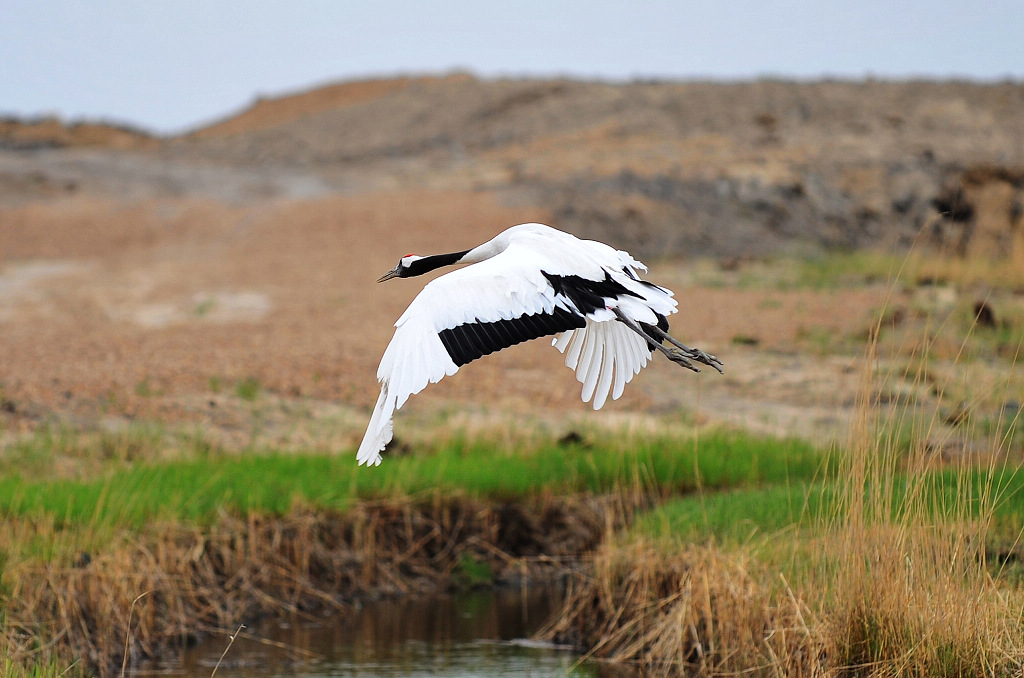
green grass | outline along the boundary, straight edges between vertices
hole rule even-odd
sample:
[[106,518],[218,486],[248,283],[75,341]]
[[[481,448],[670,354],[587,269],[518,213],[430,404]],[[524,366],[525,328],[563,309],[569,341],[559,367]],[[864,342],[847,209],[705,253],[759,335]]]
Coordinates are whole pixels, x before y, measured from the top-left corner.
[[[844,520],[840,507],[842,479],[809,482],[800,481],[783,484],[740,488],[714,493],[696,493],[672,499],[642,516],[630,529],[634,535],[666,540],[677,543],[711,541],[728,544],[747,543],[792,529],[814,530],[828,520]],[[905,508],[908,484],[923,492],[928,511],[938,521],[949,514],[953,506],[966,506],[964,518],[972,520],[984,518],[991,520],[989,533],[995,549],[1012,546],[1020,536],[1020,518],[1024,513],[1024,473],[1008,469],[992,472],[977,470],[962,472],[952,470],[932,471],[926,477],[910,481],[904,476],[894,477],[891,489],[891,501],[882,502],[896,519]],[[992,515],[981,515],[982,498],[986,493],[995,498]]]
[[[545,494],[606,493],[635,490],[664,497],[669,501],[639,519],[634,529],[642,534],[690,540],[740,541],[806,524],[834,504],[835,457],[797,439],[778,439],[725,429],[705,433],[698,440],[685,436],[594,435],[591,443],[560,445],[547,437],[525,441],[452,436],[433,449],[418,449],[405,456],[387,457],[379,468],[358,468],[350,451],[337,454],[308,454],[253,451],[229,455],[210,449],[172,461],[147,461],[147,448],[159,444],[158,430],[142,429],[106,435],[88,445],[77,444],[71,434],[47,433],[20,444],[16,454],[24,466],[8,465],[0,479],[0,516],[49,522],[56,532],[82,530],[96,547],[122,529],[137,530],[156,520],[210,525],[220,512],[284,514],[299,506],[345,511],[357,500],[461,495],[503,501]],[[37,472],[58,454],[83,455],[110,448],[109,463],[90,477],[51,479]],[[1010,526],[1024,511],[1024,479],[1008,471],[993,487],[1003,497],[993,518]],[[936,504],[952,502],[957,491],[979,496],[985,475],[976,471],[966,487],[954,472],[934,472],[929,485]],[[45,538],[28,549],[40,556],[52,551]],[[897,507],[904,483],[894,484]]]
[[[839,452],[830,455],[801,440],[763,437],[724,428],[705,433],[697,439],[683,435],[629,435],[622,433],[585,436],[592,442],[566,445],[536,434],[529,439],[450,436],[432,449],[417,449],[404,456],[388,456],[379,468],[358,468],[350,450],[337,454],[309,454],[256,451],[230,455],[205,447],[171,461],[153,461],[153,451],[163,444],[159,429],[141,428],[103,435],[86,444],[66,432],[45,432],[9,451],[0,480],[0,516],[52,526],[21,542],[22,554],[42,558],[84,547],[101,548],[123,530],[138,530],[157,520],[209,526],[223,510],[233,513],[285,514],[299,506],[346,511],[356,500],[466,496],[503,501],[548,494],[642,492],[669,500],[636,522],[635,533],[691,541],[741,542],[812,523],[835,506],[833,485]],[[992,488],[1002,496],[993,519],[1012,542],[1017,518],[1024,513],[1024,479],[1008,471]],[[954,501],[957,491],[979,497],[985,476],[979,471],[966,483],[953,472],[933,472],[928,484],[937,506]],[[58,456],[95,456],[98,450],[109,461],[83,477],[52,479],[40,472]],[[898,506],[905,482],[896,480],[892,506]]]
[[722,543],[744,543],[762,536],[776,534],[786,529],[807,524],[809,517],[821,515],[821,506],[832,498],[824,496],[822,486],[817,483],[798,483],[794,484],[737,489],[724,492],[695,494],[670,500],[642,516],[631,528],[633,535],[652,537],[680,543],[710,541]]
[[[13,474],[0,478],[0,515],[11,517],[53,516],[59,526],[82,525],[138,528],[155,519],[210,523],[220,510],[282,514],[299,504],[342,510],[358,499],[462,494],[504,500],[543,493],[602,492],[632,488],[666,494],[703,488],[728,488],[813,478],[822,472],[822,454],[806,442],[756,437],[738,432],[722,431],[702,436],[695,452],[694,440],[664,437],[629,439],[607,437],[591,446],[540,443],[529,449],[476,439],[452,438],[441,449],[419,451],[407,456],[386,459],[379,468],[358,468],[352,455],[252,453],[237,456],[209,455],[169,462],[140,462],[118,465],[99,478],[50,480]],[[47,458],[46,451],[36,451],[39,458]]]
[[0,678],[78,678],[89,675],[79,661],[70,666],[61,666],[53,664],[40,664],[26,667],[6,659],[0,659]]
[[793,262],[792,277],[783,282],[783,286],[789,288],[822,290],[849,287],[857,287],[870,284],[892,282],[904,261],[904,256],[866,250],[859,250],[850,252],[837,252]]
[[796,261],[787,266],[792,272],[780,279],[780,286],[784,288],[815,289],[819,290],[861,286],[869,284],[895,284],[898,278],[902,284],[918,284],[951,285],[961,288],[980,287],[992,290],[1014,291],[1024,280],[1024,274],[1014,262],[1008,259],[999,261],[966,259],[922,251],[908,254],[866,250],[835,252]]
[[235,386],[235,393],[240,399],[248,401],[254,401],[259,395],[262,389],[261,384],[258,378],[253,376],[248,376],[239,380]]

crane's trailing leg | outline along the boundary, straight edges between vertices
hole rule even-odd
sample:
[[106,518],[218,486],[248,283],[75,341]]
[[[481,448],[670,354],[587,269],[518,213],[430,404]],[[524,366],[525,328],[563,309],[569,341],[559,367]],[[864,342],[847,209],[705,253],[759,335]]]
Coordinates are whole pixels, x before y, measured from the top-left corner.
[[[711,367],[722,373],[722,362],[716,357],[701,350],[688,347],[681,343],[659,327],[646,324],[642,325],[626,315],[618,308],[614,308],[613,311],[619,321],[623,323],[630,329],[647,339],[649,346],[660,351],[670,360],[682,366],[695,372],[701,372],[692,362],[698,362]],[[666,339],[677,348],[665,347],[661,342]]]

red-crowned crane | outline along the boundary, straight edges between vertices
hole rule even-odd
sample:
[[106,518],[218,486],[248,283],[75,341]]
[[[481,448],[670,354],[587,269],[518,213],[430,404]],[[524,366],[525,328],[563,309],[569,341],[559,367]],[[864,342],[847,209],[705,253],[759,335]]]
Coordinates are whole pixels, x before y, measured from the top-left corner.
[[645,366],[656,349],[677,364],[697,372],[695,361],[721,371],[721,360],[700,350],[687,347],[669,335],[667,317],[678,307],[670,290],[640,279],[636,271],[647,269],[627,253],[596,241],[581,239],[542,224],[532,223],[513,226],[489,241],[470,250],[431,256],[407,255],[378,281],[417,276],[447,265],[472,264],[439,277],[427,284],[397,321],[395,333],[376,372],[382,389],[356,456],[359,464],[380,465],[381,452],[392,438],[393,414],[412,395],[479,357],[531,339],[557,334],[552,344],[565,354],[565,363],[583,385],[582,398],[600,410],[609,394],[619,399],[627,382]]

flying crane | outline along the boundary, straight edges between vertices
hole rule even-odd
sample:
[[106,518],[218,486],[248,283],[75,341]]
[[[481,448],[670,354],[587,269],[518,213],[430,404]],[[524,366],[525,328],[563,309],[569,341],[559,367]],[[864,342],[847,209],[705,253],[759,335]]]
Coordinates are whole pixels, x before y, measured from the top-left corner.
[[625,252],[596,241],[581,239],[545,225],[533,223],[516,225],[471,250],[429,256],[407,255],[377,282],[421,275],[446,265],[471,264],[441,276],[427,284],[395,323],[396,331],[384,353],[376,375],[382,388],[357,454],[358,464],[380,465],[385,446],[393,437],[393,415],[412,395],[450,375],[469,362],[515,344],[545,336],[556,335],[552,342],[583,385],[582,399],[600,410],[608,396],[619,399],[625,386],[649,361],[655,349],[679,365],[699,373],[698,362],[722,372],[719,358],[683,344],[669,335],[667,317],[678,310],[672,292],[637,276],[647,268]]

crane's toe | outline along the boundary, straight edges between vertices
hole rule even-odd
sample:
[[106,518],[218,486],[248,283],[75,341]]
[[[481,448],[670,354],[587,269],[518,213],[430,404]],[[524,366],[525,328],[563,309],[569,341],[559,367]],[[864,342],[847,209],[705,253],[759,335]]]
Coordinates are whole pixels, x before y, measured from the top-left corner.
[[688,355],[682,351],[676,348],[672,348],[665,351],[665,355],[674,362],[686,368],[699,373],[700,369],[693,365]]
[[713,355],[698,349],[693,349],[690,358],[696,361],[709,366],[715,369],[720,373],[723,373],[722,366],[725,366],[720,359]]
[[697,362],[711,367],[720,373],[724,373],[722,369],[723,363],[715,356],[698,349],[688,348],[684,350],[679,348],[671,348],[664,351],[665,355],[674,362],[695,372],[700,372],[700,369],[695,366],[692,362]]

